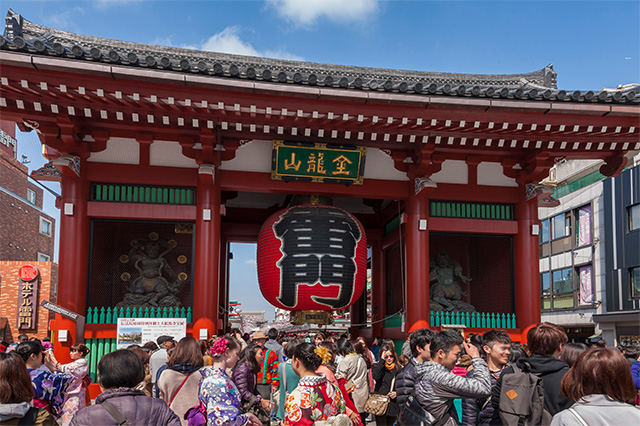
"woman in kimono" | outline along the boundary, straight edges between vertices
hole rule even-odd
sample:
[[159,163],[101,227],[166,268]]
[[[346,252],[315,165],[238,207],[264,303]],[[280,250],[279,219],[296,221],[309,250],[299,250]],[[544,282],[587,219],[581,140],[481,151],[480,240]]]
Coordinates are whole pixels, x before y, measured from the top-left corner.
[[242,406],[240,393],[231,379],[226,373],[226,369],[233,369],[239,358],[240,344],[234,337],[226,336],[216,341],[210,351],[213,361],[213,365],[209,367],[203,367],[200,371],[203,377],[199,385],[199,397],[202,411],[206,411],[206,421],[209,426],[217,425],[242,426],[246,425],[253,426],[262,426],[261,421],[252,413],[242,414]]
[[293,353],[292,366],[293,370],[300,378],[298,385],[287,398],[285,406],[284,426],[321,424],[323,423],[332,424],[338,416],[344,416],[346,424],[351,423],[345,413],[345,404],[340,390],[322,375],[315,372],[322,363],[321,357],[314,350],[316,345],[306,342],[297,346]]
[[49,353],[43,352],[40,341],[27,341],[19,344],[15,349],[16,353],[20,355],[25,362],[31,378],[34,392],[33,406],[37,408],[43,408],[53,414],[56,419],[60,418],[67,389],[73,381],[74,377],[65,373],[57,371]]
[[63,426],[68,426],[71,422],[71,420],[77,411],[85,406],[85,399],[86,389],[90,381],[87,375],[89,370],[88,361],[86,358],[89,352],[89,348],[83,344],[76,344],[71,346],[70,351],[71,363],[61,365],[51,354],[51,359],[55,369],[64,373],[71,375],[74,379],[67,390],[67,396],[62,409],[62,415],[61,422]]

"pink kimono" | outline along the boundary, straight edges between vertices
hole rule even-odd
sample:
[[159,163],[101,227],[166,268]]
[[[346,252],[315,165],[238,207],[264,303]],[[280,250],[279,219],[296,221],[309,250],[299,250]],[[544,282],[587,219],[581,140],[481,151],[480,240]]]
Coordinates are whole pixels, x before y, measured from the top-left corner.
[[67,364],[61,365],[60,367],[61,371],[74,377],[73,381],[67,390],[67,396],[62,410],[63,414],[60,420],[63,426],[68,426],[71,422],[71,420],[78,410],[85,406],[85,397],[86,389],[82,382],[88,371],[88,361],[84,357]]

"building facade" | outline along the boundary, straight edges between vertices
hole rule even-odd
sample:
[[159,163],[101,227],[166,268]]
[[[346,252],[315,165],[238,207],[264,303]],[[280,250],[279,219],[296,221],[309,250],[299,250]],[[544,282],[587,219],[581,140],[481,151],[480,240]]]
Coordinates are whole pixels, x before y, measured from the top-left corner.
[[606,268],[603,241],[604,229],[604,209],[602,196],[604,176],[599,173],[600,161],[563,161],[554,166],[548,184],[556,186],[554,194],[559,202],[559,206],[540,208],[540,226],[539,249],[542,320],[562,325],[566,330],[571,341],[585,342],[595,334],[594,314],[602,313],[605,296],[604,276]]
[[[2,224],[0,228],[0,260],[7,261],[37,261],[44,262],[53,260],[55,225],[55,219],[45,213],[43,209],[43,189],[29,180],[29,174],[27,166],[16,159],[16,151],[1,149],[0,154],[0,220]],[[0,130],[0,137],[12,140],[15,147],[15,139],[13,135]],[[7,131],[14,133],[8,127]]]
[[[57,280],[57,264],[52,262],[54,253],[55,220],[43,211],[43,189],[29,181],[28,168],[16,159],[15,123],[3,121],[0,127],[0,138],[3,142],[0,148],[0,317],[3,328],[0,333],[5,341],[14,342],[21,333],[42,338],[48,335],[49,319],[53,318],[47,310],[39,305],[40,300],[55,300]],[[23,266],[35,272],[24,281],[20,276],[20,271]]]
[[605,268],[603,276],[606,289],[606,299],[605,308],[601,314],[594,316],[594,320],[600,329],[603,337],[609,345],[616,345],[640,347],[640,164],[623,172],[619,176],[605,181],[603,191],[603,204],[605,212],[604,230],[606,238],[604,242],[605,252]]
[[[638,172],[637,157],[629,160],[629,167],[616,178],[607,178],[599,172],[600,161],[578,161],[562,162],[554,166],[546,183],[555,186],[554,194],[559,202],[559,206],[540,208],[540,249],[539,253],[541,294],[542,320],[562,325],[566,330],[571,341],[584,342],[604,338],[609,345],[628,344],[639,346],[637,330],[631,324],[640,325],[636,291],[632,289],[637,265],[640,260],[640,244],[636,238],[637,220],[633,220],[639,210],[634,178]],[[614,326],[619,320],[622,328],[618,331]]]

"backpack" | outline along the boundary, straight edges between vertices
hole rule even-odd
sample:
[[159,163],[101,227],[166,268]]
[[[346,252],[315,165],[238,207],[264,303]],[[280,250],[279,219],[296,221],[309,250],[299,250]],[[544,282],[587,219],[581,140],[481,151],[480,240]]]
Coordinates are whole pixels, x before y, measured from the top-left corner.
[[30,407],[23,417],[19,420],[18,425],[34,425],[36,421],[40,408]]
[[542,380],[539,376],[531,372],[531,365],[525,362],[520,369],[514,363],[513,368],[513,373],[503,375],[499,401],[499,416],[503,425],[514,426],[550,425],[552,418],[551,414],[545,409],[543,385]]

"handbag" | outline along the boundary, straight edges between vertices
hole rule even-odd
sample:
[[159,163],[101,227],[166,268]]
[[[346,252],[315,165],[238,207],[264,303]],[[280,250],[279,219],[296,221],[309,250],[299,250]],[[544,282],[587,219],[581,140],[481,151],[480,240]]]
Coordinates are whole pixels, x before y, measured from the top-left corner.
[[253,414],[263,423],[268,423],[270,419],[270,413],[267,413],[257,401],[256,395],[252,395],[250,401],[244,402],[242,407],[244,413],[249,413]]
[[390,402],[390,397],[387,395],[371,394],[367,400],[364,407],[364,411],[370,414],[377,416],[384,416],[388,410],[388,406]]
[[[377,416],[384,416],[388,410],[389,404],[391,400],[389,394],[385,395],[375,394],[371,394],[367,400],[364,407],[364,411],[370,414]],[[394,375],[390,388],[390,393],[393,391],[396,377]]]

